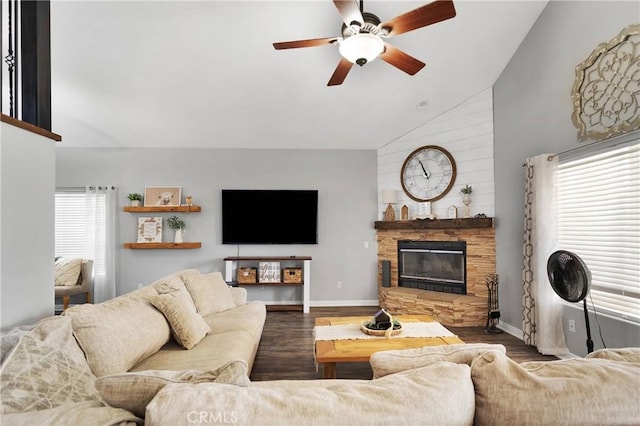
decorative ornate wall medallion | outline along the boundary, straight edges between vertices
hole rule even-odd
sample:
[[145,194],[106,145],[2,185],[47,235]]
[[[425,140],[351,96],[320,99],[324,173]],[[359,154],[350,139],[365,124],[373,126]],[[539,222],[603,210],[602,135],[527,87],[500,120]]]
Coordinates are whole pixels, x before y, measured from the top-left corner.
[[599,140],[626,133],[640,128],[640,24],[634,24],[623,29],[618,36],[605,43],[598,45],[587,59],[576,67],[576,77],[572,90],[573,111],[572,120],[577,129],[580,140],[590,139]]

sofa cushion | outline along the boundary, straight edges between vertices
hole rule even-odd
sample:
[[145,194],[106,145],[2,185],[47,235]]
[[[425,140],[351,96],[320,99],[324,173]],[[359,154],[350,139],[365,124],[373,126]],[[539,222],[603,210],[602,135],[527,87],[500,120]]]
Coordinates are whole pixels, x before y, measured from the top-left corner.
[[471,372],[476,394],[476,425],[494,425],[498,424],[525,425],[529,424],[544,425],[630,424],[637,424],[640,417],[640,365],[624,362],[618,362],[602,359],[572,359],[543,362],[517,363],[498,351],[489,351],[478,355],[472,362]]
[[246,362],[250,372],[259,341],[246,331],[234,331],[225,333],[209,334],[203,340],[190,350],[186,351],[176,342],[172,340],[156,353],[145,359],[133,367],[130,371],[157,370],[171,370],[178,371],[194,369],[206,371],[216,369],[232,361],[241,360]]
[[587,355],[585,358],[589,359],[593,359],[597,358],[623,362],[627,362],[640,363],[640,347],[631,347],[629,348],[623,348],[601,349],[595,351]]
[[36,426],[86,425],[90,424],[93,426],[131,426],[135,424],[142,424],[142,420],[126,410],[106,406],[95,400],[73,403],[69,403],[52,408],[22,413],[2,414],[2,424],[9,426]]
[[163,314],[150,304],[146,299],[148,292],[158,295],[152,288],[142,292],[136,291],[134,296],[124,295],[97,305],[91,304],[75,305],[67,309],[64,314],[72,319],[74,335],[85,354],[92,371],[97,376],[126,372],[137,363],[158,351],[170,338],[170,328]]
[[250,386],[247,365],[244,361],[233,361],[215,370],[209,371],[192,370],[180,371],[146,370],[146,371],[125,373],[101,377],[96,382],[96,388],[100,394],[110,406],[122,408],[132,412],[140,417],[144,417],[146,406],[165,385],[173,383],[210,383],[214,382],[231,384],[239,386]]
[[186,349],[190,349],[202,340],[211,330],[201,315],[196,312],[191,306],[170,294],[160,294],[152,300],[152,304],[165,316],[170,325],[172,334],[177,342]]
[[184,284],[192,297],[198,312],[203,316],[218,312],[221,312],[236,307],[229,287],[224,280],[220,271],[206,274],[194,274],[185,276]]
[[259,341],[261,337],[266,317],[266,308],[264,302],[258,301],[253,301],[235,308],[207,315],[204,318],[211,329],[211,333],[224,333],[234,331],[244,331],[248,332]]
[[77,285],[81,271],[82,259],[78,258],[60,258],[55,264],[55,286],[72,286]]
[[373,370],[374,378],[379,378],[394,373],[415,368],[423,367],[439,361],[446,361],[461,364],[465,364],[470,365],[475,356],[479,353],[486,350],[497,350],[506,355],[506,348],[500,344],[494,344],[476,343],[474,344],[455,344],[449,345],[427,346],[421,348],[398,350],[392,350],[377,352],[370,357],[370,364]]
[[172,384],[164,387],[147,407],[145,425],[155,425],[184,424],[190,422],[211,423],[223,421],[241,425],[251,424],[270,425],[322,425],[391,424],[395,425],[444,424],[472,425],[474,413],[474,394],[468,366],[439,362],[427,367],[395,374],[369,381],[340,381],[326,387],[318,387],[311,381],[300,380],[297,387],[279,386],[242,387],[220,384]]
[[234,304],[238,307],[243,305],[247,303],[247,291],[245,288],[239,287],[230,287],[230,290]]
[[34,333],[28,332],[20,338],[19,342],[7,358],[0,371],[2,413],[12,413],[46,409],[69,403],[97,399],[98,395],[94,387],[95,377],[91,372],[87,364],[78,362],[65,351],[64,345],[41,341]]

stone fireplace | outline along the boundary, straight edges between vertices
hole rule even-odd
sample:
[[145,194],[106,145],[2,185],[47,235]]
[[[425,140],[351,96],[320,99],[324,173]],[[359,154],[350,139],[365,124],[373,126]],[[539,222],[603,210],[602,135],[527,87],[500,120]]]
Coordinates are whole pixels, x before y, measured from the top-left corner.
[[[463,219],[384,221],[374,222],[377,233],[378,255],[378,286],[380,306],[386,309],[393,314],[429,314],[446,326],[486,326],[488,311],[488,289],[485,281],[489,274],[495,274],[496,269],[495,252],[495,231],[493,225],[493,218],[469,218]],[[399,250],[399,242],[411,244],[424,241],[432,243],[445,243],[438,248],[446,249],[457,246],[456,251],[464,245],[464,279],[460,279],[460,275],[443,279],[454,281],[455,286],[448,285],[441,288],[428,288],[431,284],[422,279],[410,278],[406,281],[400,278],[400,262],[404,268],[405,259]],[[448,272],[458,264],[445,253],[437,271],[429,270],[436,274],[436,278],[441,279],[443,272]],[[390,262],[390,287],[382,287],[382,269],[381,264],[384,259]],[[464,281],[464,292],[461,288],[459,281]],[[413,273],[402,273],[414,277]],[[409,253],[407,259],[415,254]]]

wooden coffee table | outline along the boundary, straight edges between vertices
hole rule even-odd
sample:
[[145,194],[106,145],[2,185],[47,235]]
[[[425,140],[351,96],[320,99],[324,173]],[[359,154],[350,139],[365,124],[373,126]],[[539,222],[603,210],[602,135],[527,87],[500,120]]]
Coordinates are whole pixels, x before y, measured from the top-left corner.
[[[448,337],[413,338],[403,338],[399,337],[387,339],[383,338],[364,338],[364,333],[362,339],[336,340],[319,340],[315,342],[315,349],[316,363],[323,365],[323,378],[336,378],[336,363],[341,362],[367,362],[373,353],[386,350],[417,348],[427,346],[447,345],[465,343],[456,336]],[[324,326],[356,324],[371,318],[371,316],[353,316],[349,317],[320,317],[315,320],[315,326]],[[403,322],[434,322],[432,318],[426,315],[398,315],[393,318]]]

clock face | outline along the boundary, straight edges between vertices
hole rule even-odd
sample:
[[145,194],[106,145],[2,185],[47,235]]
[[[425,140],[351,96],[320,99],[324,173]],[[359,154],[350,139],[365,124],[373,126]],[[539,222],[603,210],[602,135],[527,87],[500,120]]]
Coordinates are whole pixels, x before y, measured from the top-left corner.
[[443,148],[433,145],[429,145],[417,149],[410,154],[406,159],[401,170],[401,182],[403,189],[408,196],[413,199],[420,202],[425,201],[433,201],[442,198],[450,190],[454,183],[456,175],[456,167],[454,159],[448,151]]

